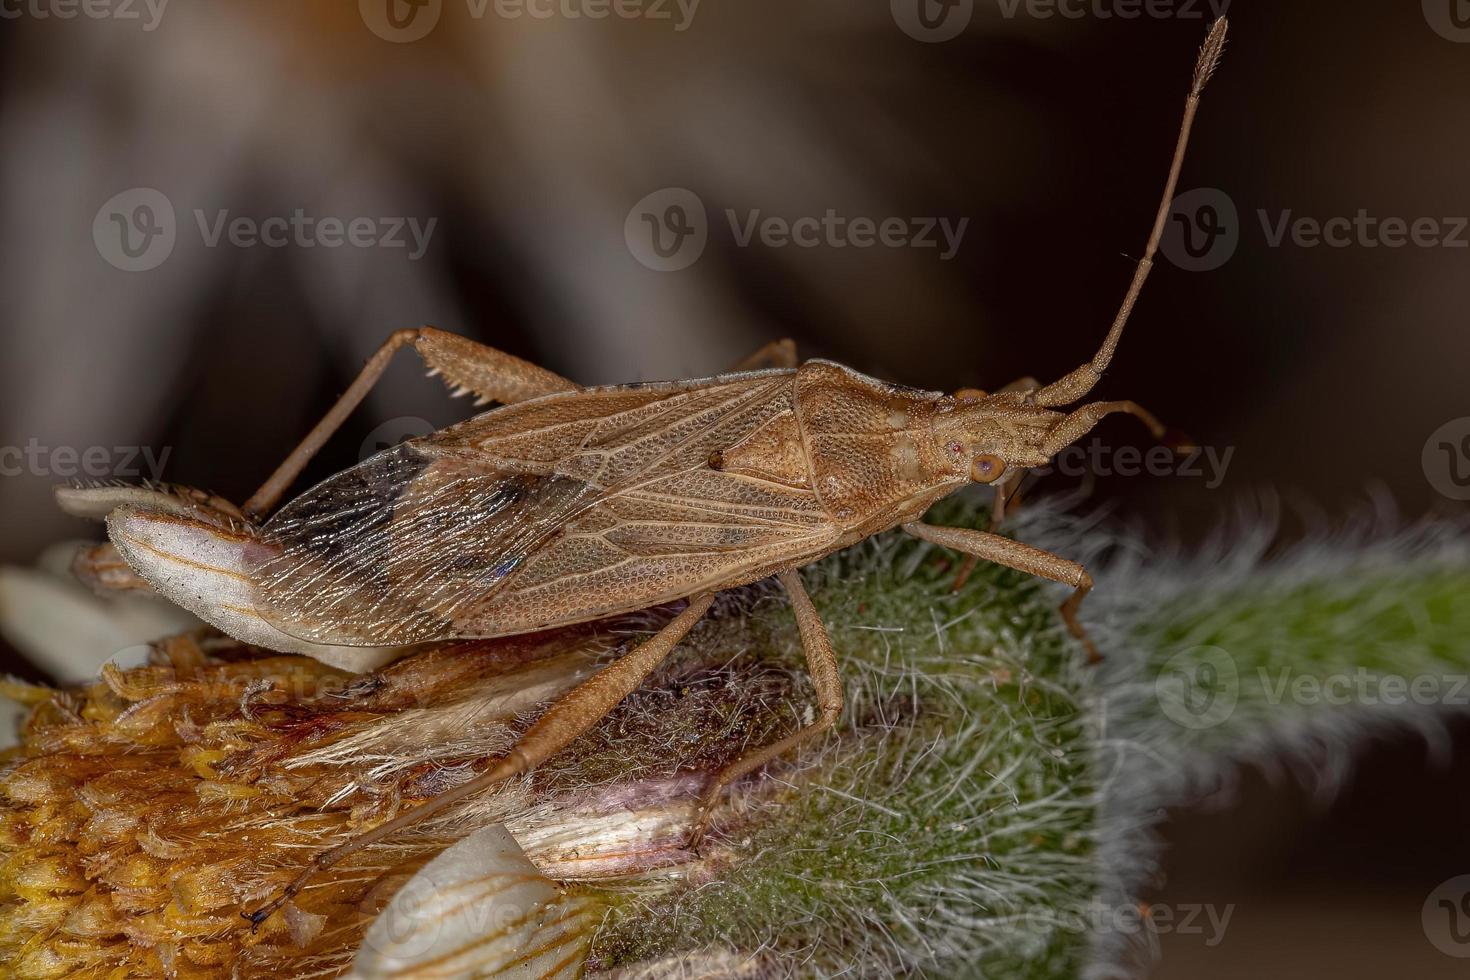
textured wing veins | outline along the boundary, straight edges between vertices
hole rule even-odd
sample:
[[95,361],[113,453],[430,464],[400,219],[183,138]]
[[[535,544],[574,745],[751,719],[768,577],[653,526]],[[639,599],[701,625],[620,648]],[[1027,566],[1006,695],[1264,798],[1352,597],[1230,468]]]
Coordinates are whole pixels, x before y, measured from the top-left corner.
[[[780,409],[785,376],[752,376],[725,384],[608,389],[538,400],[494,411],[427,438],[406,442],[316,486],[283,508],[264,528],[256,577],[263,615],[287,633],[319,643],[370,645],[402,644],[495,632],[494,597],[514,588],[523,604],[575,581],[596,579],[605,590],[629,564],[650,563],[676,578],[714,574],[733,552],[786,553],[821,530],[814,499],[753,477],[709,471],[710,447],[731,443]],[[568,608],[581,600],[574,596],[560,601]]]

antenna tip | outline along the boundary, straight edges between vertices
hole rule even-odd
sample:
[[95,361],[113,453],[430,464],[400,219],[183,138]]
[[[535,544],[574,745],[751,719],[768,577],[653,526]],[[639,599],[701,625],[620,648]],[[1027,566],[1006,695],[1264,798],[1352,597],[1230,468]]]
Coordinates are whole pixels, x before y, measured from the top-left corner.
[[1218,66],[1224,51],[1229,27],[1228,19],[1222,16],[1214,22],[1202,47],[1196,64],[1192,92],[1196,96],[1201,93]]

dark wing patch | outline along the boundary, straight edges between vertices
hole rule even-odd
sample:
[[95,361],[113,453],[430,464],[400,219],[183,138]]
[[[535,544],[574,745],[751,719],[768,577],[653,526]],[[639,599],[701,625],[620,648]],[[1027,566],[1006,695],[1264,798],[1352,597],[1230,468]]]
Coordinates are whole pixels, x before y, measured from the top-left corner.
[[312,642],[345,645],[396,645],[462,636],[457,623],[465,605],[483,601],[557,528],[596,499],[599,492],[580,481],[557,475],[505,474],[467,456],[440,452],[416,440],[394,447],[324,481],[284,507],[265,525],[257,554],[256,588],[263,616],[283,631]]

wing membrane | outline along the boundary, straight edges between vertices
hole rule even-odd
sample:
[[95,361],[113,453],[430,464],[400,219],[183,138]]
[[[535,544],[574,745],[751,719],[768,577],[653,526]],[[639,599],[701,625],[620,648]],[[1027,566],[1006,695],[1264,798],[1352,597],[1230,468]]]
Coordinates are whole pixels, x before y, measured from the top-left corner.
[[382,645],[412,643],[461,635],[455,624],[464,605],[493,593],[558,525],[596,499],[597,491],[581,481],[555,475],[505,474],[476,461],[410,440],[322,483],[283,508],[264,528],[256,573],[256,588],[265,616],[285,632],[318,643]]

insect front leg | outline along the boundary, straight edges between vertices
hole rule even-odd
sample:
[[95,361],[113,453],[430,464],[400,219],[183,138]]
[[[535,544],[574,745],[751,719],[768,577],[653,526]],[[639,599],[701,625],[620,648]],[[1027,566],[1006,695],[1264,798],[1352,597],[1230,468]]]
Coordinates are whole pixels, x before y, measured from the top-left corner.
[[[991,528],[998,528],[1004,521],[1008,508],[1018,496],[1021,483],[1028,472],[1020,468],[1009,472],[993,485],[993,496],[991,512]],[[997,390],[997,394],[1016,392],[1028,393],[1040,387],[1040,382],[1032,376],[1023,376]],[[954,592],[960,591],[973,573],[978,561],[974,555],[967,555],[957,575],[952,588]],[[976,391],[977,396],[983,397],[983,393]]]
[[1077,610],[1083,598],[1093,588],[1093,580],[1081,565],[1057,555],[996,534],[971,529],[934,526],[918,522],[901,525],[907,533],[926,541],[1030,574],[1074,587],[1074,592],[1059,608],[1068,630],[1084,645],[1090,663],[1100,662],[1102,657],[1077,618]]
[[534,769],[606,716],[614,707],[639,686],[705,614],[713,601],[712,592],[691,598],[687,607],[663,628],[626,655],[609,664],[554,702],[501,759],[480,775],[347,842],[319,853],[276,899],[253,913],[241,913],[255,928],[298,893],[316,872],[334,865],[355,852],[389,838],[460,801],[484,791],[494,785]]
[[[1024,469],[1014,469],[992,485],[993,494],[990,525],[992,529],[998,528],[1003,522],[1007,513],[1007,509],[1019,496],[1020,487],[1028,471]],[[965,585],[977,566],[979,560],[974,554],[968,554],[963,560],[951,588],[951,592],[959,592]]]
[[[991,528],[997,528],[1003,521],[1007,511],[1007,506],[1015,497],[1026,471],[1017,469],[1011,471],[992,485],[993,493],[991,513]],[[997,389],[996,394],[1016,392],[1028,393],[1039,387],[1039,383],[1034,377],[1025,376]],[[955,578],[951,591],[958,592],[964,586],[976,566],[978,559],[973,556],[967,556]],[[979,389],[962,389],[954,395],[957,400],[978,400],[987,397],[987,393]]]
[[702,796],[694,828],[686,845],[690,849],[696,848],[705,835],[715,802],[725,786],[830,728],[840,715],[845,700],[835,655],[827,631],[801,582],[799,571],[792,569],[778,575],[790,598],[817,697],[818,714],[815,720],[793,733],[769,745],[748,752],[716,773]]
[[577,385],[532,363],[462,337],[431,327],[396,330],[370,359],[344,394],[242,508],[253,519],[269,513],[308,463],[350,415],[379,380],[399,348],[411,345],[429,367],[454,389],[454,396],[475,393],[478,405],[494,401],[508,404],[555,392],[576,390]]

